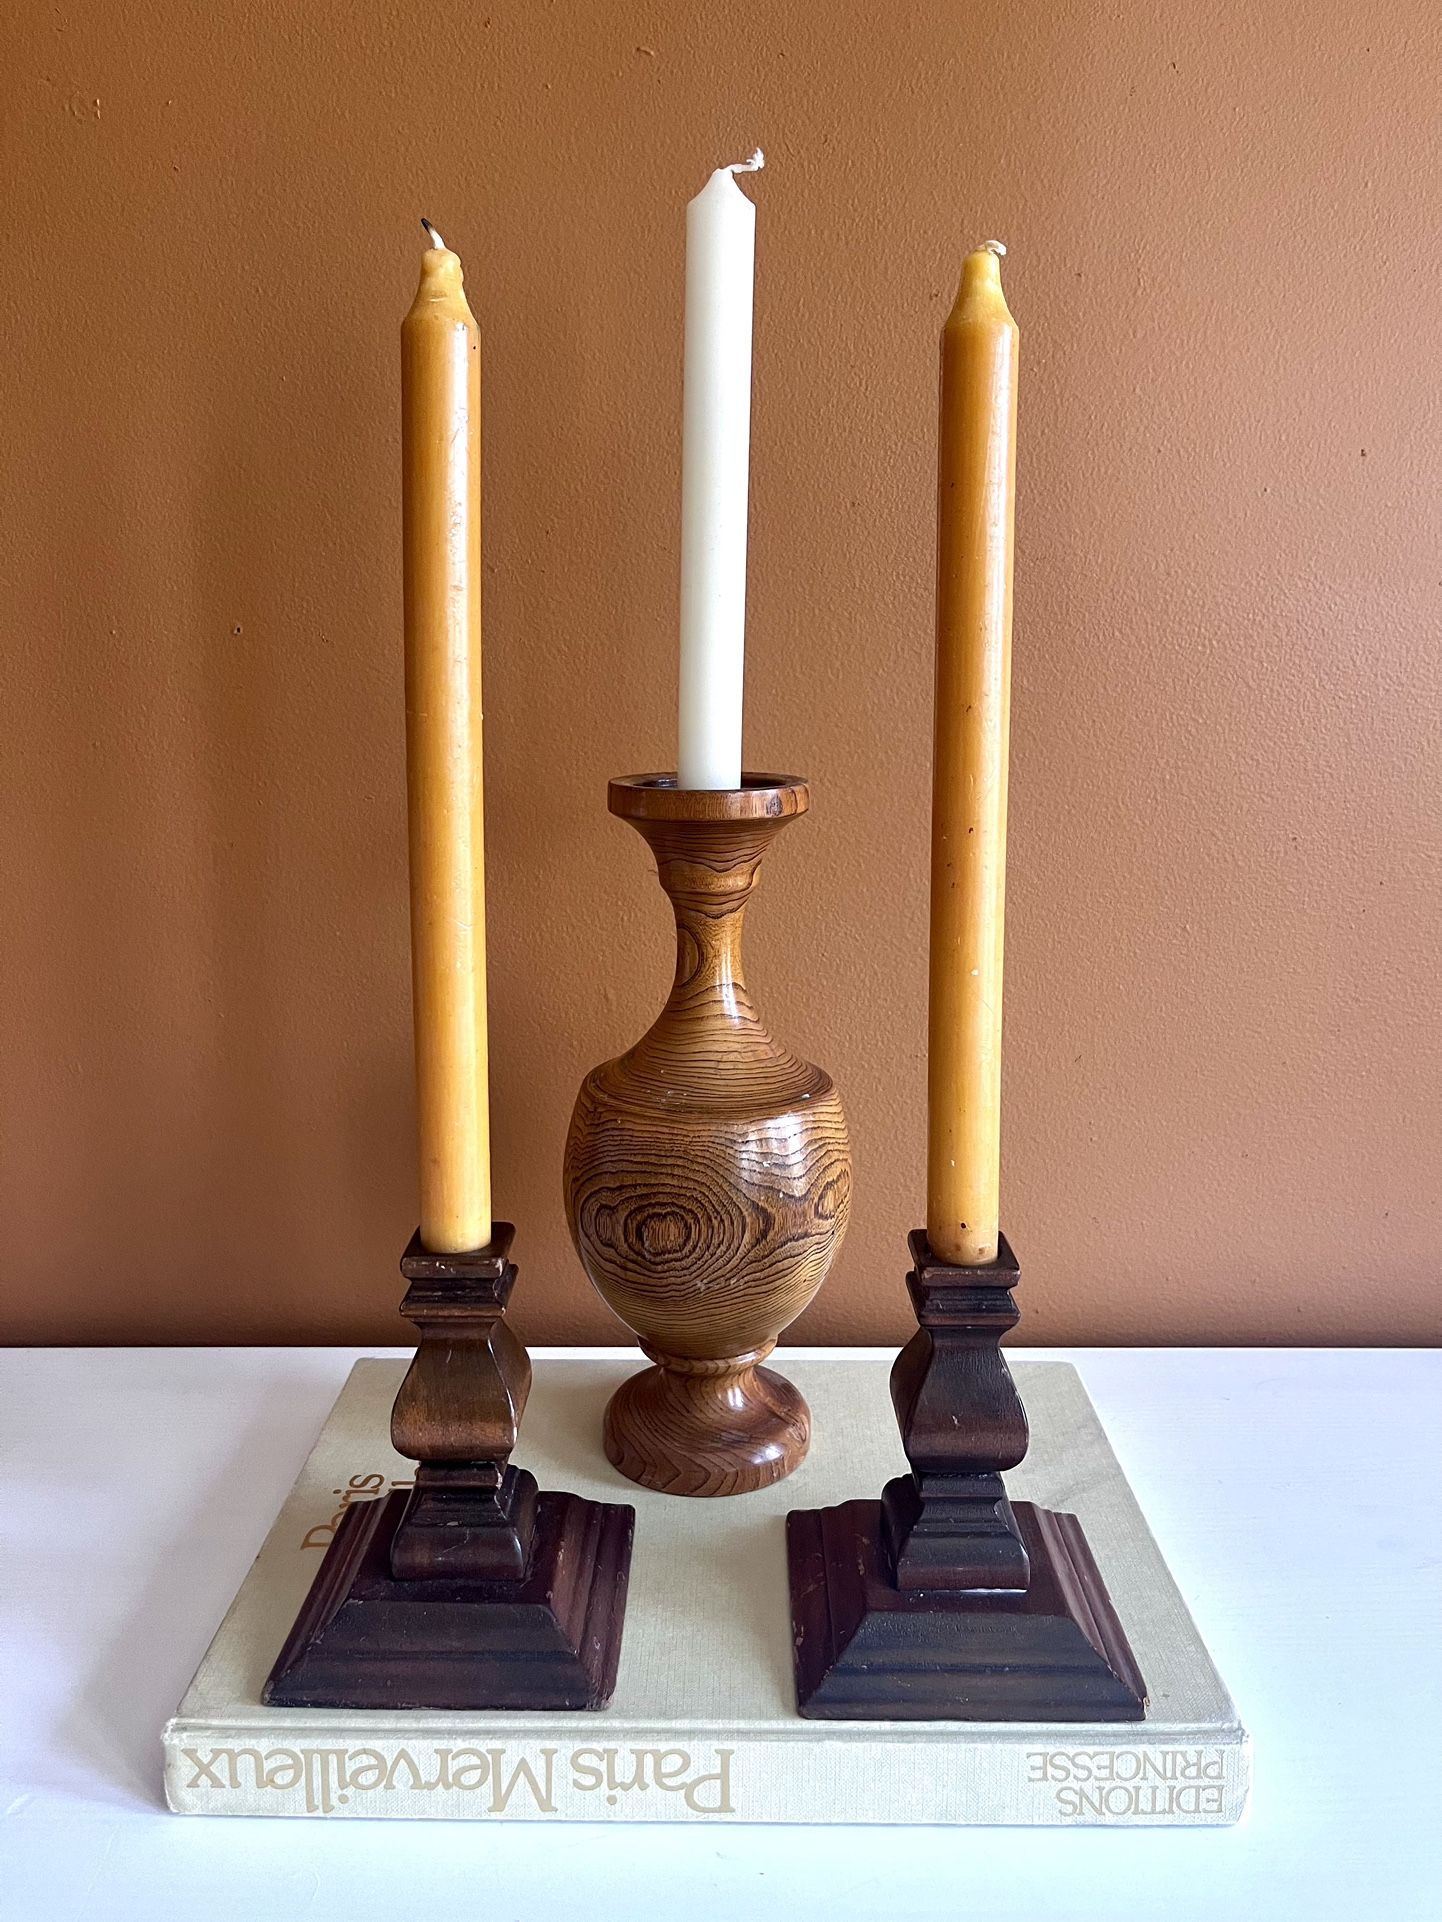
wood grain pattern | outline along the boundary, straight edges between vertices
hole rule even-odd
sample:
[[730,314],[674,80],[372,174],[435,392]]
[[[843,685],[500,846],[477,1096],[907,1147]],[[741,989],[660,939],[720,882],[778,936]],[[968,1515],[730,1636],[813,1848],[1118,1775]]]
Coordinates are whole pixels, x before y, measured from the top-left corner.
[[746,988],[741,960],[742,924],[763,855],[783,825],[807,810],[809,789],[796,777],[752,774],[737,791],[680,791],[671,776],[645,775],[610,783],[609,806],[647,839],[676,920],[677,962],[672,991],[657,1021],[633,1048],[589,1074],[577,1098],[566,1149],[565,1182],[570,1229],[585,1270],[602,1297],[639,1336],[654,1366],[619,1390],[606,1413],[607,1457],[628,1477],[646,1486],[694,1496],[738,1493],[782,1478],[804,1458],[810,1428],[804,1400],[792,1385],[759,1365],[819,1288],[845,1232],[850,1205],[850,1152],[842,1106],[829,1076],[771,1039]]

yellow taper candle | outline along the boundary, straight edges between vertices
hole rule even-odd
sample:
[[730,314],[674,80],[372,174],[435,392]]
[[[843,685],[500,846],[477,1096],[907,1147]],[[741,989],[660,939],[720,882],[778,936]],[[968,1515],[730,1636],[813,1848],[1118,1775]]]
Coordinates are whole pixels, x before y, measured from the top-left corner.
[[937,631],[934,737],[928,1067],[928,1240],[940,1261],[972,1267],[994,1260],[998,1249],[1003,942],[1014,517],[1018,334],[1001,289],[1000,243],[989,243],[965,258],[959,293],[942,335],[939,449]]
[[461,262],[426,222],[431,247],[423,256],[417,296],[402,325],[402,398],[405,654],[413,1002],[418,1108],[421,1241],[433,1252],[462,1252],[486,1245],[491,1236],[482,779],[480,365],[478,330],[464,295]]

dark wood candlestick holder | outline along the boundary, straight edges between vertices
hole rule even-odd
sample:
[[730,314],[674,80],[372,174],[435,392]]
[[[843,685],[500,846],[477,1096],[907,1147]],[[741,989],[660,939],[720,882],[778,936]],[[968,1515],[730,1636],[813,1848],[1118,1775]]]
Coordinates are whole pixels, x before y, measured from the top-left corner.
[[503,1317],[518,1272],[509,1258],[514,1228],[497,1222],[488,1247],[465,1254],[429,1254],[414,1236],[400,1264],[409,1286],[401,1311],[420,1330],[420,1345],[393,1404],[392,1439],[397,1451],[419,1462],[414,1488],[348,1506],[262,1694],[269,1705],[370,1708],[591,1709],[605,1706],[614,1689],[625,1609],[635,1510],[538,1489],[534,1476],[509,1464],[531,1381],[530,1357]]
[[994,1263],[960,1268],[935,1261],[923,1231],[909,1238],[913,1267],[906,1280],[920,1327],[892,1366],[891,1393],[911,1473],[887,1483],[880,1499],[790,1513],[787,1532],[798,1708],[803,1717],[858,1720],[1135,1721],[1146,1713],[1145,1686],[1076,1516],[1008,1501],[1001,1474],[1023,1461],[1028,1443],[1027,1421],[999,1343],[1020,1317],[1011,1296],[1020,1272],[1004,1237]]
[[828,1074],[781,1048],[766,1031],[747,990],[741,964],[742,922],[763,855],[780,830],[809,806],[808,785],[797,777],[748,773],[737,791],[679,791],[672,775],[650,774],[611,782],[608,807],[645,836],[676,918],[677,958],[674,985],[661,1015],[633,1049],[592,1071],[580,1089],[567,1142],[565,1180],[569,1222],[582,1265],[603,1299],[637,1334],[653,1366],[624,1383],[606,1409],[605,1454],[622,1473],[644,1486],[680,1495],[726,1495],[756,1489],[784,1477],[803,1460],[809,1440],[809,1410],[793,1384],[760,1365],[821,1284],[848,1223],[850,1152],[840,1100]]

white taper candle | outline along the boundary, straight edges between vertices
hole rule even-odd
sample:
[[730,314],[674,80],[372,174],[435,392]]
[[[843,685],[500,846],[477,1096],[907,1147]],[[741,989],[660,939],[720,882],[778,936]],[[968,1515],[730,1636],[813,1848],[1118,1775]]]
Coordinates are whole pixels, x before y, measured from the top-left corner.
[[758,170],[765,162],[759,149],[748,161],[717,170],[687,208],[684,374],[678,781],[682,789],[734,789],[740,787],[755,237],[755,207],[734,181],[737,172]]

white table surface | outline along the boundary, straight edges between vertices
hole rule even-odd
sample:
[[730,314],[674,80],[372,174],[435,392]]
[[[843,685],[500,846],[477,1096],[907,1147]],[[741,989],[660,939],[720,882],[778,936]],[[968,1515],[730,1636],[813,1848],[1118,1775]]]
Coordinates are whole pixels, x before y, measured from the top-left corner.
[[1436,1922],[1442,1902],[1442,1354],[1427,1351],[1075,1350],[1060,1356],[1077,1363],[1169,1563],[1254,1737],[1252,1810],[1236,1829],[1043,1830],[712,1828],[170,1817],[162,1808],[159,1728],[173,1710],[359,1350],[332,1349],[11,1350],[0,1355],[3,1544],[0,1584],[0,1917],[17,1922],[194,1916],[206,1922],[369,1922],[539,1922],[867,1917],[884,1922],[975,1916],[989,1922],[1282,1922]]

